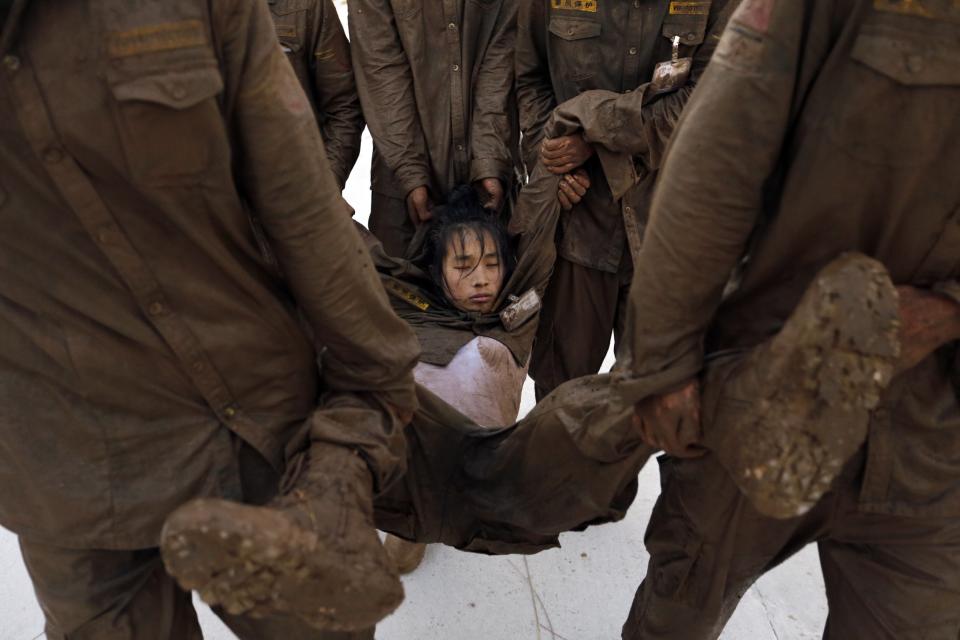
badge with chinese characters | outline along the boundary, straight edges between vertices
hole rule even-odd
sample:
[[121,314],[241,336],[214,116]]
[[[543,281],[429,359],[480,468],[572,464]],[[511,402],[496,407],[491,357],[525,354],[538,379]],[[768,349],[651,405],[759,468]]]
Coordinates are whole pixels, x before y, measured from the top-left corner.
[[670,61],[660,62],[655,66],[650,86],[651,96],[675,91],[685,85],[689,79],[692,66],[692,57],[679,58],[679,52],[680,36],[674,36],[672,43],[672,57]]

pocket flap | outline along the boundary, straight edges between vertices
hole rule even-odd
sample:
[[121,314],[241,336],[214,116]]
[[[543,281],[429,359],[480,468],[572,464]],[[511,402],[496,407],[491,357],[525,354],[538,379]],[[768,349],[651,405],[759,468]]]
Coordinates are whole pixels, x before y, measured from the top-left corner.
[[950,41],[913,34],[908,38],[904,38],[902,34],[889,34],[880,29],[861,32],[857,38],[851,54],[852,58],[874,70],[904,85],[946,86],[951,85],[960,85],[960,45]]
[[307,10],[310,6],[310,0],[279,0],[270,4],[270,9],[274,14],[279,16],[288,15],[295,12]]
[[598,22],[579,19],[554,16],[550,19],[549,30],[552,34],[562,39],[571,41],[576,40],[599,36],[602,31],[602,25]]
[[678,35],[681,43],[689,46],[703,43],[706,33],[707,24],[713,0],[702,0],[700,1],[675,1],[670,3],[667,15],[664,19],[662,31],[663,36],[671,41]]
[[278,39],[283,47],[285,53],[298,52],[302,49],[302,44],[298,36],[296,27],[292,25],[287,25],[277,24],[275,28]]
[[136,78],[113,85],[113,94],[118,101],[137,101],[154,103],[177,109],[187,109],[219,94],[223,89],[223,81],[218,69],[211,67],[188,69],[155,74]]

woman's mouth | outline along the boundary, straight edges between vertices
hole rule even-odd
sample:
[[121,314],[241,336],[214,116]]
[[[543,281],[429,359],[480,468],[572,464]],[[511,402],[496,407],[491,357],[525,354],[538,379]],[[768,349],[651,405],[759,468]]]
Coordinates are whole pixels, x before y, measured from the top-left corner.
[[488,294],[477,294],[469,298],[470,301],[475,304],[484,304],[490,302],[492,299],[492,295]]

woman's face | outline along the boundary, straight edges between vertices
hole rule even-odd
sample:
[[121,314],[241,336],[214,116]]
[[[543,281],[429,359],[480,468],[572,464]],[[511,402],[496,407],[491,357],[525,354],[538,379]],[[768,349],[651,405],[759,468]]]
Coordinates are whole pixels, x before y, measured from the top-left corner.
[[443,276],[447,294],[455,306],[462,311],[488,313],[493,312],[495,302],[503,284],[503,269],[494,238],[489,232],[483,232],[483,244],[475,231],[468,230],[464,235],[455,234],[449,241],[443,263]]

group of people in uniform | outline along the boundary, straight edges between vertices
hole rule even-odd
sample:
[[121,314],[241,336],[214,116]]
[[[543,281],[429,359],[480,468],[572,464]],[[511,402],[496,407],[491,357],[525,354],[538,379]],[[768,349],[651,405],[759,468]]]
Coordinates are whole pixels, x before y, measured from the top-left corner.
[[[644,540],[651,561],[621,633],[628,640],[716,638],[753,581],[812,541],[819,547],[830,610],[825,639],[955,640],[960,634],[960,195],[960,6],[956,0],[347,0],[349,41],[331,0],[7,0],[0,3],[0,421],[0,524],[16,533],[51,639],[201,638],[190,592],[195,590],[240,638],[371,639],[376,623],[403,601],[397,560],[434,541],[485,553],[530,553],[556,544],[559,533],[622,517],[635,493],[637,471],[658,450],[662,489]],[[341,193],[359,155],[364,126],[374,138],[369,232],[357,228]],[[529,368],[539,405],[517,424],[519,386]],[[462,400],[474,387],[501,404],[492,412]],[[614,334],[618,362],[611,374],[597,375]],[[478,382],[465,357],[499,375]],[[392,533],[386,553],[375,528]]]

